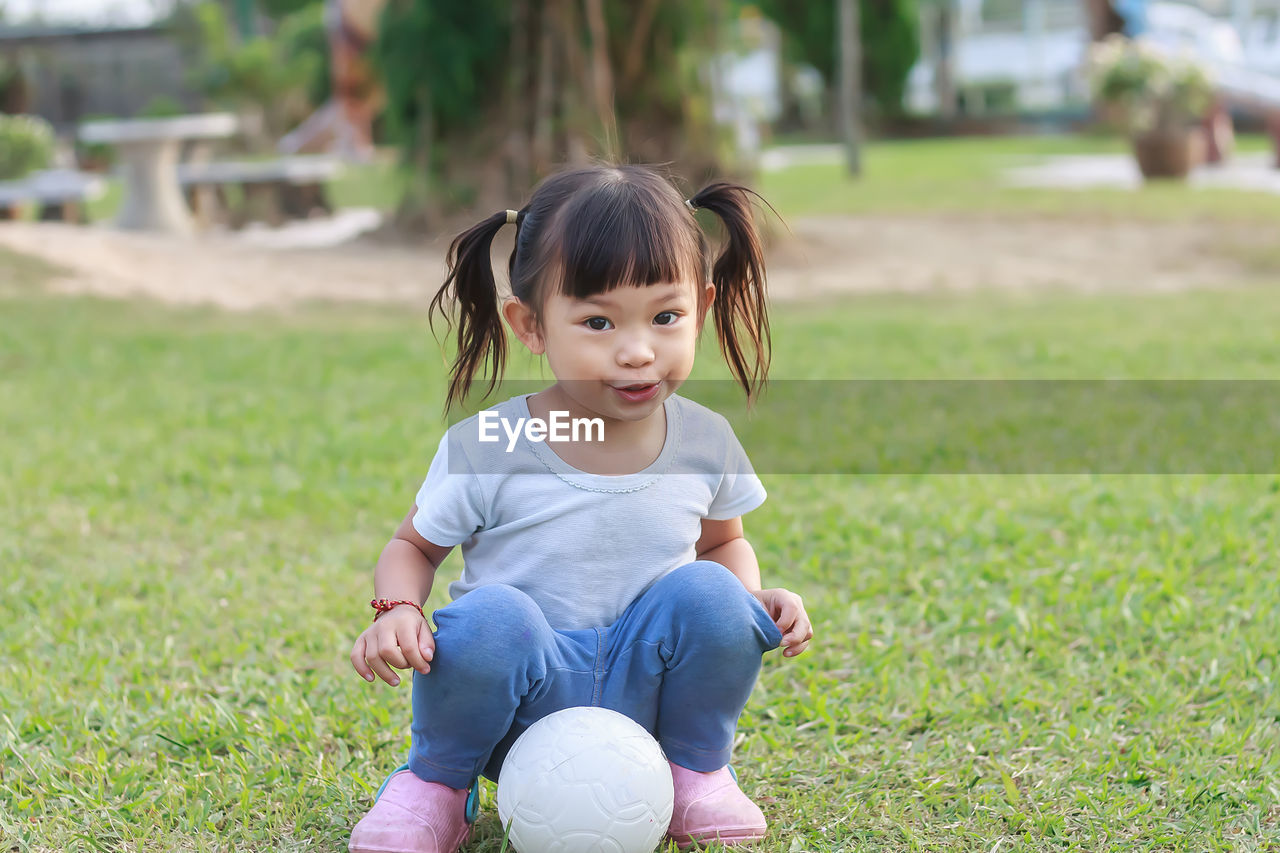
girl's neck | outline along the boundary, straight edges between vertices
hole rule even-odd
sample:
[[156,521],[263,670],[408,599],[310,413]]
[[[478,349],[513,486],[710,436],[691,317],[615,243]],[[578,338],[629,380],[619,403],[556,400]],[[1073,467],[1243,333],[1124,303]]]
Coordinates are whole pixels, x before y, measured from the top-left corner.
[[664,404],[643,420],[629,421],[605,417],[579,406],[558,383],[529,397],[527,403],[531,417],[549,420],[551,411],[566,411],[570,418],[600,418],[604,421],[603,441],[548,442],[547,447],[569,465],[586,473],[610,476],[619,476],[639,472],[654,462],[661,453],[666,441],[667,423]]

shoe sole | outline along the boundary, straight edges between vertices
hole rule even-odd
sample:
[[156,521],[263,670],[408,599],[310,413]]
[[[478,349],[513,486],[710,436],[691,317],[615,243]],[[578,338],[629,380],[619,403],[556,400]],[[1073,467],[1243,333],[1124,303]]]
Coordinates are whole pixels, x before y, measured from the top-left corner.
[[[403,853],[403,851],[392,848],[372,847],[362,845],[355,847],[347,846],[348,853]],[[468,843],[474,834],[473,830],[473,826],[469,824],[458,844],[454,846],[453,850],[457,851]]]
[[677,835],[669,835],[671,839],[675,841],[679,849],[684,850],[717,843],[727,846],[756,842],[764,839],[766,834],[756,829],[740,829],[738,830],[721,831],[707,836]]

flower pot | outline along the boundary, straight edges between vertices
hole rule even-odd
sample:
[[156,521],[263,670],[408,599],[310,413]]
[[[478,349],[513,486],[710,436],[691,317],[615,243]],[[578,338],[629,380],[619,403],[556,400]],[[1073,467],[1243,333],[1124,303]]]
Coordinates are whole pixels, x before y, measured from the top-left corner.
[[1157,130],[1134,136],[1131,141],[1141,174],[1146,179],[1185,179],[1197,160],[1200,138],[1196,128],[1186,128],[1175,130]]

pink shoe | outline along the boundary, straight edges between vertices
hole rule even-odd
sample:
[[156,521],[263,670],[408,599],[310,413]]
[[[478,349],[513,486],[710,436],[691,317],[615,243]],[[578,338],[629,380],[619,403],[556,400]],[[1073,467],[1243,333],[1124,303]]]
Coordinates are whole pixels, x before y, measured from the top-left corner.
[[767,825],[762,812],[739,788],[727,766],[709,773],[697,772],[669,762],[672,770],[674,789],[674,808],[668,834],[682,850],[697,844],[715,842],[728,846],[756,841],[765,837]]
[[466,790],[452,789],[442,784],[424,781],[407,769],[393,774],[374,806],[355,826],[348,847],[350,853],[455,853],[469,837],[472,828],[465,820]]

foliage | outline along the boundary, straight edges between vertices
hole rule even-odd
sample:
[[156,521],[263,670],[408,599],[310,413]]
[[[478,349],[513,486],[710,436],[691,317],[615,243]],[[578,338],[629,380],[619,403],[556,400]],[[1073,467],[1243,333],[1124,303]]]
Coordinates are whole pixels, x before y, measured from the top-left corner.
[[256,8],[270,18],[280,21],[299,13],[309,13],[315,10],[323,10],[324,0],[256,0]]
[[148,100],[139,113],[142,118],[164,118],[184,115],[187,111],[183,104],[176,98],[170,95],[157,95]]
[[[211,0],[184,9],[178,26],[180,37],[196,57],[192,74],[192,84],[214,103],[234,109],[256,110],[262,117],[268,134],[276,137],[306,116],[315,105],[308,96],[319,88],[315,82],[327,69],[327,45],[315,45],[315,38],[308,35],[309,20],[304,18],[282,24],[283,37],[258,36],[236,43],[223,6]],[[314,14],[304,9],[299,15]]]
[[[386,88],[388,132],[403,145],[415,179],[400,215],[401,224],[421,225],[482,198],[503,204],[561,163],[582,163],[594,155],[670,164],[691,178],[715,171],[725,175],[722,141],[711,120],[706,63],[712,12],[707,5],[658,0],[641,4],[610,0],[564,3],[547,0],[480,0],[468,4],[431,0],[393,0],[385,10],[374,56]],[[600,44],[592,40],[589,18],[598,11],[604,37]],[[610,85],[595,89],[598,69],[609,75]]]
[[[115,164],[117,156],[117,151],[115,146],[109,143],[99,142],[87,142],[78,138],[75,142],[75,155],[79,168],[100,171],[105,171]],[[90,113],[81,117],[82,122],[118,120],[119,116],[102,113]]]
[[308,56],[308,78],[305,89],[308,103],[313,106],[319,106],[329,99],[332,87],[331,76],[331,59],[322,3],[311,3],[281,18],[275,37],[282,55],[288,57]]
[[[863,88],[877,109],[886,114],[900,114],[908,75],[919,56],[919,13],[916,0],[859,0]],[[787,37],[786,55],[790,61],[810,63],[818,69],[830,85],[834,85],[838,72],[837,42],[837,0],[808,0],[798,3],[787,0],[758,0],[757,4],[765,14],[780,25]]]
[[1091,47],[1088,62],[1089,77],[1094,96],[1101,103],[1117,111],[1130,132],[1166,131],[1181,128],[1198,121],[1211,103],[1213,87],[1208,71],[1191,56],[1175,55],[1114,33]]
[[45,168],[51,163],[54,152],[55,136],[52,126],[42,118],[30,115],[14,115],[0,114],[0,180],[9,180],[21,178],[33,171]]
[[0,113],[8,113],[12,114],[25,112],[28,108],[30,97],[29,87],[20,67],[17,61],[6,56],[0,54]]
[[510,38],[509,24],[511,0],[474,0],[465,4],[435,0],[391,0],[384,12],[374,52],[388,94],[386,112],[392,134],[412,147],[431,143],[419,137],[424,127],[457,129],[473,127],[486,114],[483,108],[497,100],[507,69],[504,59]]

